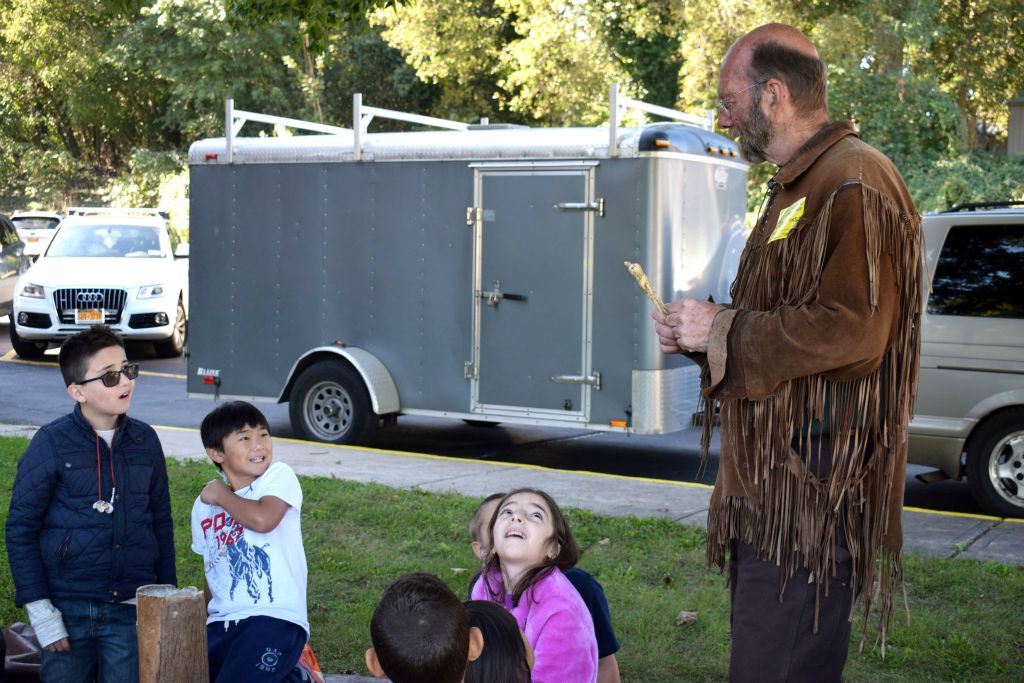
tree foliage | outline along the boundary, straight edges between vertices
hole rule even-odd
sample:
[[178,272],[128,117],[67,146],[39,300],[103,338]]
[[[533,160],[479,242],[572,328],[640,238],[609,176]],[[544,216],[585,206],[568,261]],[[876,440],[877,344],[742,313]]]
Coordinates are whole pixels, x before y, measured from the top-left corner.
[[[922,205],[959,198],[1000,198],[1019,189],[1020,165],[988,152],[1004,145],[1008,100],[1024,87],[1024,11],[1017,0],[764,0],[222,0],[8,0],[0,5],[0,206],[35,203],[59,205],[102,187],[110,195],[113,175],[127,174],[119,187],[137,187],[130,178],[159,172],[161,154],[181,159],[191,140],[223,131],[223,98],[234,97],[236,107],[347,125],[351,117],[352,92],[361,91],[368,104],[465,120],[481,117],[537,125],[597,124],[606,118],[608,84],[617,82],[628,96],[690,111],[711,107],[716,94],[718,68],[727,46],[746,31],[768,21],[790,22],[808,33],[829,64],[831,114],[856,121],[864,138],[879,147],[904,168]],[[754,168],[750,176],[758,182],[769,170]],[[380,123],[377,129],[404,125]]]

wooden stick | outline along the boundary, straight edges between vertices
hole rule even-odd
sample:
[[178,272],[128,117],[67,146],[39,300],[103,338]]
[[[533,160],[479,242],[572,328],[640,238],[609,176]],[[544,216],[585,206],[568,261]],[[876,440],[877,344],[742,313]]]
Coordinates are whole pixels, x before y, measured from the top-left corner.
[[209,680],[206,629],[207,610],[203,592],[193,587],[179,589],[171,585],[155,584],[140,587],[137,591],[137,630],[140,683],[191,683]]
[[628,270],[651,301],[664,316],[668,314],[667,308],[655,291],[641,265],[636,263],[625,261],[624,264]]

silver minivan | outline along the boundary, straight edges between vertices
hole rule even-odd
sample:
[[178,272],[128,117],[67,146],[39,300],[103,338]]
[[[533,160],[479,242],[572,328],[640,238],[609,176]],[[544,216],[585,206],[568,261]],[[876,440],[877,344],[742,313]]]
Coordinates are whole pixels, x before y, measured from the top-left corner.
[[922,321],[921,375],[915,412],[910,428],[909,463],[935,467],[953,480],[966,476],[972,494],[985,512],[1004,517],[1024,517],[1024,201],[960,205],[944,212],[925,215],[923,222],[930,285]]
[[14,225],[7,216],[0,214],[0,316],[6,316],[11,313],[13,296],[18,279],[28,268],[29,261],[24,251],[25,247]]

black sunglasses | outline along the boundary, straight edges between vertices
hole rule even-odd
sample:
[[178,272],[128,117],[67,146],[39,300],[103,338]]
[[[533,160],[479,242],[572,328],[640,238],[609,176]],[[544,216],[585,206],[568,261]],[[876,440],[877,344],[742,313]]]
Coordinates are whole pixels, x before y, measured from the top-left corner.
[[119,370],[111,370],[106,372],[99,376],[77,382],[76,384],[81,385],[98,380],[102,382],[105,387],[116,387],[120,382],[120,376],[123,373],[127,379],[132,380],[136,379],[139,373],[140,367],[139,363],[127,363]]

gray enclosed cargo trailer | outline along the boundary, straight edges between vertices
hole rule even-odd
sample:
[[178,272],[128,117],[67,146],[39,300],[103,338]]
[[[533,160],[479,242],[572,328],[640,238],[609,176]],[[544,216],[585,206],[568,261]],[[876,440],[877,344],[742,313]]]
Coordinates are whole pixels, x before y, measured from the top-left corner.
[[676,122],[625,128],[523,129],[481,126],[461,131],[360,134],[339,128],[331,134],[251,138],[228,137],[198,141],[191,148],[189,396],[289,402],[293,428],[307,438],[346,443],[364,442],[383,419],[406,414],[655,434],[688,428],[698,403],[699,370],[689,359],[660,353],[649,314],[651,306],[622,263],[639,261],[665,299],[686,295],[726,302],[744,239],[746,170],[733,142],[701,127]]

